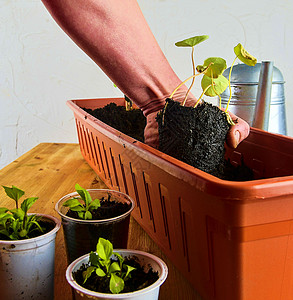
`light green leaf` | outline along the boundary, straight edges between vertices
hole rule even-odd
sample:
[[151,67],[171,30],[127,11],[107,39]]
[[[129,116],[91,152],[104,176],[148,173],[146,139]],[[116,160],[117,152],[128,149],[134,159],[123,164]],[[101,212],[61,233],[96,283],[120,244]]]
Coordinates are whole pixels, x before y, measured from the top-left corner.
[[106,276],[106,274],[101,268],[97,268],[96,270],[96,274],[100,277],[102,277]]
[[8,209],[4,207],[0,207],[0,215],[7,212],[8,210]]
[[257,64],[257,59],[247,52],[241,44],[239,43],[238,45],[234,47],[234,52],[238,59],[244,63],[249,66],[255,66],[256,62]]
[[135,270],[136,268],[133,267],[128,265],[124,265],[124,266],[126,269],[126,273],[124,279],[126,280],[128,277],[131,271]]
[[113,246],[111,242],[103,238],[99,238],[96,249],[99,256],[102,260],[109,260],[113,253]]
[[83,283],[85,283],[87,280],[95,270],[96,268],[92,266],[89,266],[82,274],[84,281]]
[[70,209],[77,206],[82,206],[82,205],[77,198],[72,198],[70,199],[69,199],[63,203],[63,206],[68,207],[70,207]]
[[192,47],[204,41],[210,37],[206,35],[201,35],[203,36],[197,36],[185,39],[181,41],[175,43],[176,46],[181,47]]
[[[207,90],[206,89],[205,95],[212,97],[216,96],[222,93],[227,88],[228,84],[229,84],[227,79],[222,75],[221,75],[217,78],[213,79],[207,76],[203,76],[201,83],[202,89],[204,90],[209,86],[210,86]],[[211,86],[210,85],[213,84],[213,87]]]
[[19,232],[19,236],[22,238],[26,237],[28,232],[26,231],[28,230],[23,229]]
[[16,219],[18,219],[22,221],[25,215],[25,212],[20,208],[16,209],[13,209],[9,211],[14,215],[12,216]]
[[204,65],[202,66],[198,66],[197,69],[201,67],[206,69],[205,71],[205,75],[210,77],[215,78],[219,77],[224,71],[227,67],[226,61],[222,58],[218,57],[210,57],[204,61]]
[[117,294],[121,292],[124,288],[124,280],[120,277],[112,273],[111,275],[110,282],[110,290],[113,294]]
[[92,209],[96,209],[101,206],[100,201],[99,199],[96,199],[92,201],[89,206],[89,209],[94,210]]
[[4,188],[6,195],[7,193],[7,196],[16,201],[18,201],[20,197],[22,197],[23,196],[25,192],[18,188],[14,186],[10,187],[12,188],[5,186],[2,187]]
[[114,262],[110,265],[109,272],[112,273],[113,273],[121,271],[121,269],[118,263],[119,262]]
[[75,186],[76,191],[80,196],[85,203],[86,207],[88,207],[88,206],[92,200],[92,199],[89,192],[85,189],[80,186],[81,185],[77,184]]
[[92,215],[90,211],[86,211],[84,214],[84,219],[87,220],[91,220],[92,219]]
[[22,202],[21,207],[21,208],[26,214],[28,211],[31,207],[36,201],[39,198],[35,197],[31,197],[26,199]]

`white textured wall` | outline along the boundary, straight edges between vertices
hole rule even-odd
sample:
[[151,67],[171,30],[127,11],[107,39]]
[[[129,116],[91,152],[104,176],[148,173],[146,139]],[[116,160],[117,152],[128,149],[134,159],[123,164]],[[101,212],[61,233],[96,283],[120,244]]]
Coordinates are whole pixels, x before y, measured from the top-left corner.
[[[77,142],[75,127],[72,113],[65,103],[67,99],[120,96],[120,92],[114,88],[111,82],[101,71],[58,27],[39,0],[0,0],[0,168],[41,142]],[[248,1],[230,0],[139,0],[140,5],[158,41],[171,64],[180,77],[184,79],[191,73],[190,50],[175,47],[174,42],[193,35],[207,34],[211,38],[199,46],[196,51],[197,63],[210,56],[220,56],[226,59],[229,66],[233,59],[233,47],[240,41],[247,49],[260,60],[273,60],[275,65],[280,69],[286,81],[285,85],[288,135],[293,136],[293,120],[289,118],[293,112],[293,106],[290,94],[293,89],[293,64],[291,56],[293,49],[293,3],[288,0],[273,1],[269,0]]]

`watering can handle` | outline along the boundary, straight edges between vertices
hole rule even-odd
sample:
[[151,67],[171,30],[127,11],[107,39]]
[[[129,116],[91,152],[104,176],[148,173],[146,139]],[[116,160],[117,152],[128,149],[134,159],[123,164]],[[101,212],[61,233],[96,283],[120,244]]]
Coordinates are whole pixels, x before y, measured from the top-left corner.
[[261,64],[258,87],[254,117],[252,124],[252,128],[253,127],[261,129],[268,131],[269,122],[269,118],[271,98],[271,93],[273,74],[273,70],[274,66],[272,61],[263,61]]

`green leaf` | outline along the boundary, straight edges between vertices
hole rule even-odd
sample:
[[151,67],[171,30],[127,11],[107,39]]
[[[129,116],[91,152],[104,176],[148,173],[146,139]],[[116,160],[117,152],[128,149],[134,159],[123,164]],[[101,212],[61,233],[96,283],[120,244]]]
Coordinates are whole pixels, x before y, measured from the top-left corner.
[[113,273],[121,271],[121,269],[118,263],[119,262],[114,262],[110,265],[109,272],[112,273]]
[[[203,76],[201,83],[202,89],[205,90],[209,85],[210,87],[206,90],[205,95],[212,97],[216,96],[222,93],[227,88],[228,84],[229,84],[227,79],[222,75],[221,75],[217,78],[213,79],[205,75],[206,76]],[[215,86],[210,86],[212,84]]]
[[86,207],[88,207],[92,200],[92,199],[89,192],[86,189],[82,188],[78,183],[77,185],[76,183],[75,188],[77,192],[85,203]]
[[16,201],[18,201],[20,197],[22,197],[23,196],[25,192],[18,188],[12,185],[12,187],[11,188],[6,186],[3,186],[4,189],[6,194],[7,194],[7,196]]
[[83,283],[85,283],[87,280],[95,270],[96,268],[92,266],[89,266],[85,271],[84,270],[82,274],[84,281]]
[[8,211],[10,210],[4,207],[0,207],[0,215],[7,212]]
[[126,267],[126,273],[124,277],[124,279],[125,281],[128,277],[131,271],[135,270],[136,268],[133,267],[125,264],[124,267],[125,269]]
[[183,40],[175,43],[176,46],[181,47],[192,47],[204,41],[210,37],[206,35],[201,35],[203,36],[196,36],[189,38]]
[[26,214],[28,211],[31,207],[36,201],[39,198],[35,197],[31,197],[26,199],[22,202],[21,207],[21,208]]
[[78,212],[78,217],[81,219],[85,219],[84,216],[85,216],[85,212],[83,211],[78,211],[77,214]]
[[124,280],[115,274],[112,273],[111,275],[110,282],[110,290],[113,294],[117,294],[121,292],[124,288]]
[[84,214],[84,219],[87,220],[91,220],[92,219],[92,215],[90,211],[86,211]]
[[226,61],[222,58],[218,57],[210,57],[204,61],[204,65],[202,66],[197,66],[197,70],[201,67],[206,69],[205,74],[207,76],[214,78],[218,78],[224,71],[227,67]]
[[244,63],[249,66],[255,66],[256,62],[257,64],[257,59],[247,52],[241,44],[239,43],[238,45],[234,47],[234,52],[238,59]]
[[9,232],[5,229],[1,229],[0,232],[0,234],[4,235],[9,238],[10,238],[10,236]]
[[77,198],[72,198],[70,199],[69,199],[63,203],[63,206],[68,207],[71,209],[74,207],[81,206],[82,206],[82,205]]
[[97,268],[96,270],[96,274],[100,277],[102,277],[106,276],[106,274],[101,268]]
[[95,266],[99,266],[99,257],[96,252],[91,251],[90,255],[89,256],[89,261],[91,264],[91,265]]
[[103,238],[99,238],[96,249],[99,256],[102,260],[109,260],[113,253],[113,246],[111,242]]
[[118,258],[120,265],[121,267],[124,261],[124,258],[118,253],[117,252],[113,252],[113,256],[114,255]]
[[25,238],[26,237],[28,233],[27,230],[23,229],[19,232],[19,236],[22,238]]
[[96,199],[92,201],[89,206],[89,209],[93,210],[96,209],[101,206],[100,201],[99,199]]
[[21,209],[23,208],[19,208],[17,209],[13,209],[9,211],[14,215],[12,216],[16,219],[20,219],[18,220],[22,221],[25,215],[25,212]]

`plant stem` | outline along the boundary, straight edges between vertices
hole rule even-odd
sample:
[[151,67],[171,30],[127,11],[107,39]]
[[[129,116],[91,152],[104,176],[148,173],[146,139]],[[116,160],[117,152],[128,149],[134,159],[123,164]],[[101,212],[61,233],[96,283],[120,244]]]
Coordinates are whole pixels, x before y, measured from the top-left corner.
[[178,89],[188,81],[191,79],[196,77],[202,74],[203,73],[198,73],[189,77],[178,85],[171,94],[170,96],[171,100],[172,98]]
[[[186,93],[184,100],[182,104],[182,106],[185,106],[188,95],[191,89],[194,84],[195,80],[195,77],[193,77],[191,84],[189,88]],[[192,48],[191,58],[192,58],[193,74],[194,76],[195,74],[195,70],[196,70],[195,66],[194,57],[194,45]]]
[[227,101],[227,105],[225,111],[226,113],[228,110],[228,108],[232,97],[231,82],[231,78],[232,70],[236,60],[239,57],[237,56],[236,56],[230,68],[228,83],[229,81],[229,94],[230,92],[228,103]]
[[210,85],[206,87],[206,88],[202,93],[197,101],[194,106],[195,109],[196,107],[202,98],[205,93],[212,85],[211,83]]

